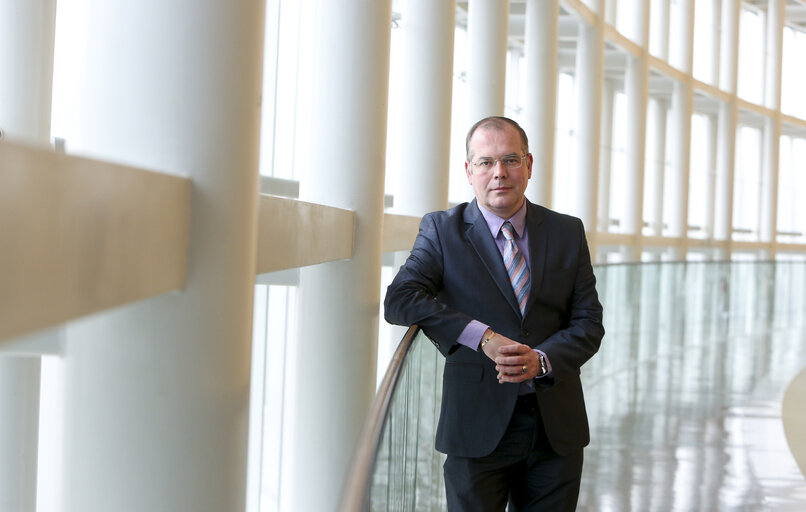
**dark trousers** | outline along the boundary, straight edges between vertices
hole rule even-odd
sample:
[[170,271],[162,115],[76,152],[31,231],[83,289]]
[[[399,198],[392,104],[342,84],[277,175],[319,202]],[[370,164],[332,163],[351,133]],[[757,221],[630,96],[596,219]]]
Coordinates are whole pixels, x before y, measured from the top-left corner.
[[514,413],[502,440],[490,455],[479,458],[467,458],[448,455],[444,467],[444,472],[448,509],[452,512],[487,512],[504,511],[508,503],[510,512],[565,511],[575,511],[579,492],[583,460],[582,450],[566,456],[560,456],[553,451],[548,443],[534,394],[519,399]]

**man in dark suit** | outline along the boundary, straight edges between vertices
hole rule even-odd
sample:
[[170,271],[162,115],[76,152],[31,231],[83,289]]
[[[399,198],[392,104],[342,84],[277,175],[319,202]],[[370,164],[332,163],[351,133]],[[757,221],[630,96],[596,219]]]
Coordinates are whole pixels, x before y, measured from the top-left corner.
[[418,324],[446,358],[441,412],[436,437],[436,448],[448,455],[444,468],[448,506],[451,511],[503,511],[508,503],[511,511],[575,510],[582,471],[582,450],[589,442],[589,431],[580,378],[580,368],[598,349],[603,336],[602,315],[582,221],[530,203],[524,196],[533,163],[526,134],[516,122],[504,117],[490,117],[478,122],[468,131],[466,173],[476,198],[446,211],[430,213],[423,217],[412,252],[386,292],[385,317],[388,322],[403,325]]

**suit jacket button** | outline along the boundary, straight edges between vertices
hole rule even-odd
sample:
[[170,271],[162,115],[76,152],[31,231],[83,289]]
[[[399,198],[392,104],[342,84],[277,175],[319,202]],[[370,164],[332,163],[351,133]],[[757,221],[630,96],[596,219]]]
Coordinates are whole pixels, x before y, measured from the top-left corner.
[[528,337],[529,335],[529,334],[528,330],[522,330],[521,336],[524,338]]

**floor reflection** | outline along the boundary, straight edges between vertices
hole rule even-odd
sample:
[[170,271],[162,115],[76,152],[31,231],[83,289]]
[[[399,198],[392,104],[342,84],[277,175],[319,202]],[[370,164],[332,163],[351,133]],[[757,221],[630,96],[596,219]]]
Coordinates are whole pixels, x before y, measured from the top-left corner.
[[806,511],[806,482],[787,446],[781,421],[781,401],[787,385],[806,363],[806,266],[802,263],[697,263],[624,265],[597,267],[596,272],[605,313],[606,335],[599,354],[582,369],[593,441],[587,451],[579,511]]

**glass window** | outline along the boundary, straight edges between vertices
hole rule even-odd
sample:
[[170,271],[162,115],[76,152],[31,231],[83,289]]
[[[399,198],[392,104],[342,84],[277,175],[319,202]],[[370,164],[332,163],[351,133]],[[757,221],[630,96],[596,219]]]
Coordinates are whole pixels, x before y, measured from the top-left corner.
[[468,184],[464,171],[465,153],[465,139],[469,126],[467,116],[468,94],[467,78],[467,60],[466,56],[467,46],[467,31],[458,27],[455,30],[454,53],[454,75],[452,97],[451,148],[449,186],[449,202],[453,204],[470,200],[473,196],[472,190]]
[[679,69],[683,69],[683,62],[685,57],[682,53],[682,39],[685,32],[683,25],[683,12],[682,0],[670,0],[669,36],[668,49],[668,62],[673,66]]
[[764,27],[765,23],[763,14],[749,9],[743,9],[741,14],[740,23],[738,79],[738,96],[748,101],[756,103],[762,103],[763,81],[765,72],[764,65],[765,32]]
[[709,132],[707,116],[700,114],[692,115],[690,166],[689,176],[688,219],[689,228],[688,233],[689,238],[705,238],[707,231],[707,225],[706,209],[710,199],[708,195],[709,187],[708,182],[709,174],[708,155],[708,142]]
[[290,423],[293,417],[293,391],[286,384],[295,382],[293,341],[296,331],[296,286],[255,285],[253,325],[253,350],[250,424],[249,471],[250,487],[249,498],[252,506],[256,499],[258,507],[249,509],[272,512],[282,510],[285,499],[282,492],[286,487],[283,480],[284,453],[288,448]]
[[694,48],[697,50],[693,52],[693,74],[695,78],[707,83],[715,84],[718,71],[718,57],[715,53],[717,39],[720,35],[718,14],[716,10],[722,4],[713,0],[697,0],[695,4],[694,29]]
[[778,182],[777,225],[778,233],[777,238],[778,242],[799,243],[806,243],[806,206],[802,198],[806,192],[806,174],[798,163],[806,161],[806,139],[782,136],[780,143],[779,172]]
[[[615,27],[619,32],[632,41],[636,41],[638,37],[637,30],[636,9],[635,0],[623,0],[616,3],[616,14]],[[607,2],[609,8],[611,2]]]
[[740,126],[737,133],[736,146],[736,162],[734,180],[733,224],[733,240],[740,241],[754,241],[758,239],[759,221],[759,209],[761,185],[761,155],[762,131],[758,128],[747,126]]
[[663,181],[670,165],[664,134],[666,134],[667,110],[668,101],[650,97],[647,112],[646,139],[644,184],[643,219],[649,224],[643,228],[643,235],[648,236],[660,235],[662,231],[663,216],[662,212],[663,204]]
[[557,120],[555,130],[555,166],[553,196],[553,209],[563,212],[570,212],[573,207],[573,179],[576,163],[575,156],[575,125],[576,113],[575,78],[570,74],[560,72],[557,93]]
[[260,171],[262,175],[294,180],[298,174],[294,164],[297,139],[304,140],[300,135],[306,129],[303,121],[308,118],[308,102],[300,102],[297,98],[312,97],[306,92],[310,86],[310,69],[303,64],[310,61],[311,38],[306,36],[299,3],[276,0],[267,4],[267,34],[276,34],[276,37],[266,37],[264,49],[264,77],[262,111]]
[[402,100],[403,72],[405,33],[406,27],[404,14],[396,7],[395,12],[401,15],[400,21],[392,23],[391,38],[387,119],[386,168],[385,193],[394,195],[395,190],[399,182],[401,166],[405,159],[402,153],[403,111],[405,104]]
[[806,53],[806,33],[785,27],[783,37],[782,90],[781,109],[784,113],[806,119],[806,97],[803,93],[806,88],[806,69],[803,65],[803,57]]
[[624,192],[627,188],[626,159],[626,131],[627,127],[626,110],[626,95],[618,91],[614,98],[613,112],[611,157],[610,178],[610,198],[609,202],[610,210],[609,214],[610,224],[607,231],[618,233],[624,232],[624,222],[626,217],[627,201]]

